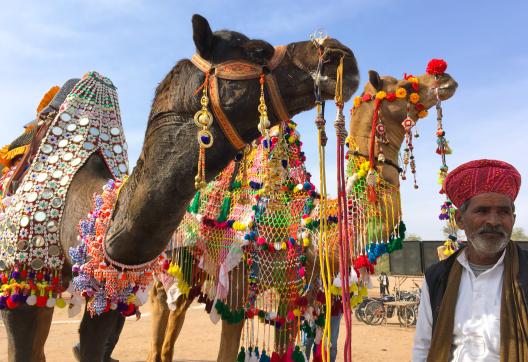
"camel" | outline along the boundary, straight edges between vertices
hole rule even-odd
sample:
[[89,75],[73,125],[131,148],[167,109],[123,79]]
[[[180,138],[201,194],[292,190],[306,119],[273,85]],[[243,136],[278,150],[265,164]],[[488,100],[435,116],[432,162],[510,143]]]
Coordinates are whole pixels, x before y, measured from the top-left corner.
[[[17,198],[21,189],[27,187],[26,191],[30,191],[29,182],[33,172],[44,170],[43,163],[49,160],[49,173],[58,176],[60,160],[73,166],[82,164],[76,157],[80,154],[72,153],[50,154],[50,159],[41,151],[50,147],[46,142],[50,142],[53,137],[64,136],[61,146],[65,151],[68,144],[66,137],[71,137],[71,145],[80,143],[76,131],[91,123],[75,125],[71,123],[63,128],[57,127],[57,114],[64,111],[67,106],[66,97],[74,91],[77,84],[83,83],[80,79],[70,79],[61,87],[53,87],[44,97],[37,111],[36,120],[26,125],[26,132],[10,145],[18,144],[26,149],[11,166],[12,174],[3,185],[4,191]],[[44,345],[49,333],[54,306],[64,306],[62,299],[55,299],[69,282],[71,274],[71,263],[66,259],[64,267],[53,276],[53,271],[44,270],[57,279],[57,296],[49,294],[42,304],[28,301],[36,296],[27,296],[18,306],[8,305],[2,309],[2,317],[9,336],[8,351],[9,361],[45,361]],[[61,179],[68,191],[68,198],[65,204],[60,199],[60,194],[46,190],[56,207],[64,206],[64,218],[60,219],[59,225],[54,221],[48,221],[48,230],[59,233],[60,246],[76,243],[78,219],[90,209],[91,195],[111,178],[116,178],[116,173],[112,174],[99,152],[91,155],[75,174],[70,189],[67,185],[68,178]],[[117,328],[114,324],[123,318],[115,310],[102,317],[91,318],[85,313],[82,323],[88,326],[94,324],[96,328],[101,326],[101,320],[105,321],[105,326],[111,330]],[[111,347],[106,347],[108,339],[103,338],[99,339],[95,336],[87,342],[86,348],[108,350],[106,360],[118,339],[114,340]],[[0,269],[4,269],[10,257],[10,250],[8,244],[3,244]],[[15,224],[10,219],[13,209],[6,207],[7,218],[2,226]],[[52,244],[48,247],[51,256],[60,255],[59,247]],[[17,246],[19,251],[27,251],[27,243],[21,237]],[[120,138],[119,147],[125,147],[124,139]],[[82,78],[95,77],[94,73],[88,73]],[[119,175],[122,176],[127,168],[122,166]],[[2,236],[9,238],[8,234],[3,232],[7,229],[2,228]],[[43,265],[30,264],[35,270]],[[95,128],[90,128],[90,133],[100,132]],[[100,78],[101,81],[111,82],[105,78]],[[45,241],[46,236],[38,242]],[[85,185],[83,180],[89,180]],[[62,141],[54,140],[57,144]],[[38,261],[43,259],[34,258]]]
[[[161,284],[157,283],[151,292],[150,298],[153,308],[152,344],[148,360],[152,362],[172,360],[174,351],[173,346],[183,326],[186,310],[196,296],[192,295],[188,298],[183,295],[179,296],[175,303],[176,309],[170,312],[166,303],[166,295]],[[429,109],[437,103],[436,95],[430,89],[437,87],[439,99],[446,100],[453,96],[458,85],[452,77],[446,74],[436,77],[427,73],[417,77],[419,88],[412,90],[412,84],[407,80],[401,80],[388,76],[380,77],[376,71],[369,71],[369,82],[365,85],[362,97],[366,94],[374,95],[378,92],[393,93],[399,88],[418,93],[420,97],[420,102],[425,110]],[[398,165],[398,154],[405,138],[404,130],[401,123],[407,114],[407,102],[401,99],[393,102],[382,102],[380,113],[385,126],[388,143],[383,145],[384,153],[386,160],[384,164],[380,163],[377,168],[381,179],[393,186],[390,190],[397,192],[400,186],[400,171]],[[352,114],[349,137],[354,140],[355,147],[349,151],[350,159],[357,157],[368,158],[370,142],[374,102],[360,102]],[[241,333],[243,326],[243,322],[230,325],[223,321],[218,361],[232,361],[236,359]],[[397,227],[401,216],[399,197],[394,196],[393,200],[397,200],[392,218],[383,222],[384,228],[383,235],[391,235]],[[242,305],[241,297],[245,291],[232,287],[229,292],[228,300],[234,301],[234,305]],[[356,244],[357,240],[357,233],[351,237],[354,243],[351,247],[353,259],[365,251]],[[310,261],[318,264],[317,250],[310,250],[308,256]],[[244,274],[237,267],[232,273],[234,282]],[[412,110],[410,116],[414,119],[418,119],[417,111]],[[358,234],[367,234],[366,227],[358,229]],[[335,200],[330,200],[330,208],[335,210]],[[332,230],[330,240],[335,239],[336,230]],[[335,254],[337,248],[332,245],[331,250]],[[239,282],[236,286],[241,286],[245,283]],[[378,159],[378,152],[375,152],[375,158]],[[335,264],[333,269],[337,270]],[[318,218],[314,213],[313,217]]]
[[[218,31],[213,33],[206,19],[195,14],[192,19],[194,40],[199,58],[197,66],[188,60],[182,60],[171,70],[157,88],[147,126],[144,145],[134,170],[120,191],[114,211],[111,225],[106,235],[104,246],[109,263],[132,266],[155,260],[164,249],[172,233],[182,218],[186,208],[195,191],[195,181],[209,181],[225,167],[244,143],[248,143],[257,138],[258,132],[255,122],[258,118],[257,106],[260,90],[258,79],[260,73],[274,75],[275,83],[267,77],[266,84],[281,92],[270,92],[266,87],[266,96],[272,100],[281,97],[286,107],[280,109],[276,105],[268,110],[270,125],[274,125],[284,118],[284,114],[293,115],[312,108],[315,100],[313,90],[314,76],[318,82],[323,100],[333,98],[336,80],[336,69],[342,57],[344,61],[343,96],[347,101],[358,86],[358,68],[352,51],[334,39],[327,38],[316,41],[304,41],[292,43],[283,48],[274,48],[265,41],[251,40],[244,35],[234,31]],[[220,69],[213,70],[210,74],[217,76],[219,105],[220,111],[224,113],[230,125],[227,132],[225,122],[218,127],[218,115],[210,129],[214,144],[206,153],[204,170],[207,180],[195,179],[198,170],[199,146],[195,141],[197,129],[193,121],[194,113],[200,109],[200,100],[196,93],[204,82],[204,73],[200,67],[208,64],[231,64]],[[91,328],[81,323],[81,361],[101,361],[101,350],[83,348],[90,338],[108,338],[107,330]],[[232,71],[249,71],[254,77],[223,79],[222,74]],[[85,195],[79,182],[77,187],[72,186],[72,193]],[[232,355],[227,347],[220,352],[219,360],[225,360],[223,354]],[[78,217],[64,220],[73,226]],[[233,133],[239,134],[238,142],[233,141]],[[109,321],[101,321],[101,328]],[[68,248],[72,243],[62,248]]]

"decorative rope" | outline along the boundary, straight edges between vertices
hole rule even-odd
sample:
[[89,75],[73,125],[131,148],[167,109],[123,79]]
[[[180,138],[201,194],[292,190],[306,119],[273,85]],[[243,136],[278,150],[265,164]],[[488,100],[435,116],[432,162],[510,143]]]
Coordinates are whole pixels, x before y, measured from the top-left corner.
[[344,149],[344,145],[347,134],[345,127],[345,119],[343,114],[342,91],[343,61],[342,57],[340,63],[337,69],[335,98],[337,109],[337,115],[334,125],[335,125],[337,140],[337,161],[338,211],[339,259],[340,257],[339,266],[342,283],[342,297],[343,313],[345,318],[346,332],[344,351],[344,358],[345,362],[349,362],[352,360],[351,355],[351,337],[352,327],[350,303],[349,276],[350,265],[349,260],[349,240],[347,210],[347,203],[345,182]]

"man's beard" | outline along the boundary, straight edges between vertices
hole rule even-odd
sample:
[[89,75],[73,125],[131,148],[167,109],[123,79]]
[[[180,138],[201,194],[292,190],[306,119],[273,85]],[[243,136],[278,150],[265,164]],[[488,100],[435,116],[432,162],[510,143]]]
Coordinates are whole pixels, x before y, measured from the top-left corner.
[[[472,234],[470,238],[468,236],[468,240],[476,251],[482,254],[495,254],[501,251],[506,247],[510,240],[510,236],[504,231],[502,227],[493,227],[485,225]],[[485,233],[491,233],[495,235],[495,237],[486,236]]]

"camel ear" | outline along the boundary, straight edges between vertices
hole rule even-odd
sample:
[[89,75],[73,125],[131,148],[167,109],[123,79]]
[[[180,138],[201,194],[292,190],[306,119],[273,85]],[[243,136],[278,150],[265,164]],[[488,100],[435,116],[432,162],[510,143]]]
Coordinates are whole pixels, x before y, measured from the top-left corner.
[[374,70],[369,70],[369,81],[376,91],[381,91],[383,87],[383,82],[378,73]]
[[193,34],[193,38],[198,54],[203,58],[208,60],[211,57],[213,41],[213,34],[208,22],[202,15],[194,14],[192,18]]
[[274,47],[270,44],[265,41],[261,40],[251,40],[246,42],[243,46],[244,51],[250,60],[255,63],[263,65],[269,60],[271,59],[275,51]]

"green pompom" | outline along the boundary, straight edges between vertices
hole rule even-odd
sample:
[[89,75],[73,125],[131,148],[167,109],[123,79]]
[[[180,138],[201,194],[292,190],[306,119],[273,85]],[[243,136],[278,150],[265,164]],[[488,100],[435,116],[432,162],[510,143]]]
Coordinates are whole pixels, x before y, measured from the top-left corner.
[[198,213],[199,206],[200,202],[200,191],[197,191],[195,195],[192,202],[189,206],[188,209],[189,212],[194,214]]
[[226,221],[229,213],[231,202],[231,198],[230,196],[226,196],[223,201],[221,208],[220,213],[217,219],[218,222],[222,222]]
[[244,362],[245,358],[245,351],[244,347],[241,347],[241,349],[237,357],[237,362]]
[[292,357],[291,357],[293,361],[298,362],[305,362],[304,354],[300,351],[300,347],[298,346],[296,346],[294,352],[292,353]]

